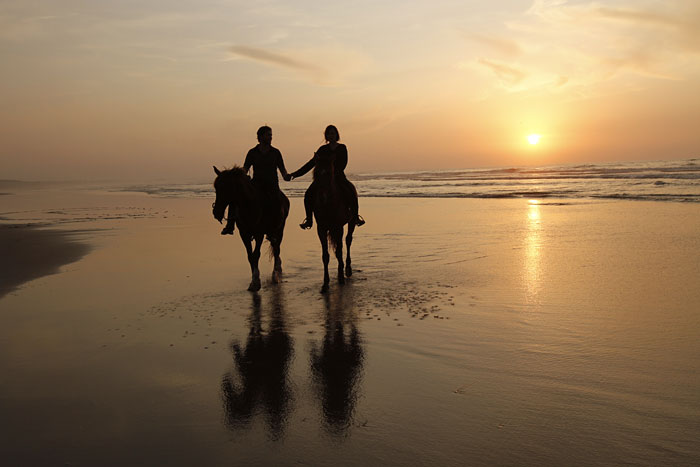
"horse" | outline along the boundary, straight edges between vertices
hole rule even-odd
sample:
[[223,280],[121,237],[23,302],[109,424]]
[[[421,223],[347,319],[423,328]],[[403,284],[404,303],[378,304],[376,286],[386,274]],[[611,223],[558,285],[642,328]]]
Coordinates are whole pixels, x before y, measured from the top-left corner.
[[[316,220],[317,232],[322,248],[322,258],[324,266],[324,279],[321,293],[328,292],[330,279],[328,270],[328,266],[330,257],[328,249],[329,243],[334,249],[338,264],[338,281],[341,285],[345,283],[345,276],[352,277],[352,272],[350,250],[356,225],[348,197],[349,193],[345,193],[342,186],[338,182],[331,162],[330,167],[322,168],[317,165],[314,170],[314,180],[316,188],[312,201],[314,216]],[[347,251],[345,263],[343,261],[343,239],[344,227],[347,223],[348,228],[345,240]]]
[[[217,176],[214,182],[214,187],[216,191],[216,199],[212,206],[214,218],[221,223],[227,206],[231,217],[235,213],[236,221],[241,239],[246,249],[248,261],[250,265],[252,277],[248,290],[252,292],[258,291],[261,287],[260,276],[258,265],[263,239],[266,237],[272,248],[274,263],[272,278],[273,283],[280,283],[282,273],[282,263],[280,257],[280,251],[284,229],[290,206],[289,199],[282,192],[278,190],[279,195],[276,199],[254,184],[248,176],[243,168],[236,166],[231,169],[221,171],[214,166],[214,170]],[[254,239],[256,246],[251,245]]]

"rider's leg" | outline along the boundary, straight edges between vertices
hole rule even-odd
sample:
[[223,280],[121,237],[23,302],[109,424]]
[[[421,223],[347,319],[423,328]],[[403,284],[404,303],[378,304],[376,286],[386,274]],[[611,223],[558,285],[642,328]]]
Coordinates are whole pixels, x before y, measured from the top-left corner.
[[361,226],[365,224],[364,220],[359,214],[359,204],[357,192],[355,187],[348,179],[347,183],[349,195],[348,196],[352,217],[354,219],[354,223],[358,226]]
[[227,219],[227,223],[221,232],[221,235],[233,235],[235,228],[235,222],[236,220],[233,211],[233,207],[229,206],[228,210],[229,210]]
[[307,190],[304,197],[304,203],[306,214],[306,218],[300,226],[303,229],[310,229],[313,225],[313,196],[315,188],[315,183],[312,183]]

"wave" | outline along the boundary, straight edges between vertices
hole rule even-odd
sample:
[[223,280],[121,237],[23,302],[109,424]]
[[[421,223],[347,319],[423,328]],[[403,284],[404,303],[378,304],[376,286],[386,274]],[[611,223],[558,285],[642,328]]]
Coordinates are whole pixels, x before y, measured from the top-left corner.
[[[530,198],[575,200],[580,199],[598,199],[683,202],[700,202],[700,166],[692,160],[609,164],[586,164],[540,167],[518,167],[364,174],[350,174],[349,179],[354,182],[361,197],[422,198],[470,198],[491,199]],[[135,191],[163,197],[214,197],[212,182],[198,184],[155,184],[120,187],[118,191]],[[311,180],[305,179],[282,183],[281,188],[290,197],[302,197]]]

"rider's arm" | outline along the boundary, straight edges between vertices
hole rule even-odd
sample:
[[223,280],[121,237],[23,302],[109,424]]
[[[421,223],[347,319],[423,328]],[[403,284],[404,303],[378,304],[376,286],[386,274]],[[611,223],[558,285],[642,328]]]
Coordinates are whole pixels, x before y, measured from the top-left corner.
[[250,168],[253,164],[253,150],[251,149],[247,154],[244,164],[243,169],[247,174],[250,169]]
[[310,171],[315,165],[315,154],[306,164],[296,171],[292,173],[292,177],[297,178],[304,175]]
[[281,153],[278,149],[277,154],[277,167],[282,175],[284,180],[288,180],[290,176],[286,169]]
[[344,144],[340,144],[338,148],[338,152],[336,155],[334,163],[337,171],[344,172],[348,162],[348,157],[347,148]]

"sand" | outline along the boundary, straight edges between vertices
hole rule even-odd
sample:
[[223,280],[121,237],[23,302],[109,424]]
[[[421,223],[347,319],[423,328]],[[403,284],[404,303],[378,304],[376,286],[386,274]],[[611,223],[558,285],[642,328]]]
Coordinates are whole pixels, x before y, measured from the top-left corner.
[[3,421],[0,456],[14,465],[151,465],[697,465],[700,461],[700,290],[700,205],[647,202],[590,202],[529,204],[527,200],[361,199],[366,225],[358,230],[353,248],[354,276],[344,287],[333,282],[329,295],[319,294],[322,272],[317,237],[296,227],[303,217],[301,199],[294,199],[283,246],[284,283],[271,284],[272,263],[262,260],[263,288],[257,295],[246,291],[250,276],[239,237],[221,237],[207,199],[166,199],[137,194],[63,190],[17,192],[0,197],[0,214],[6,224],[36,226],[0,228],[0,243],[13,254],[4,258],[0,306],[0,411]]
[[76,241],[74,236],[86,233],[81,231],[73,232],[50,230],[40,230],[34,227],[7,225],[0,227],[0,255],[3,259],[3,267],[0,271],[0,298],[24,283],[46,275],[57,273],[61,266],[78,260],[91,250],[87,244]]

